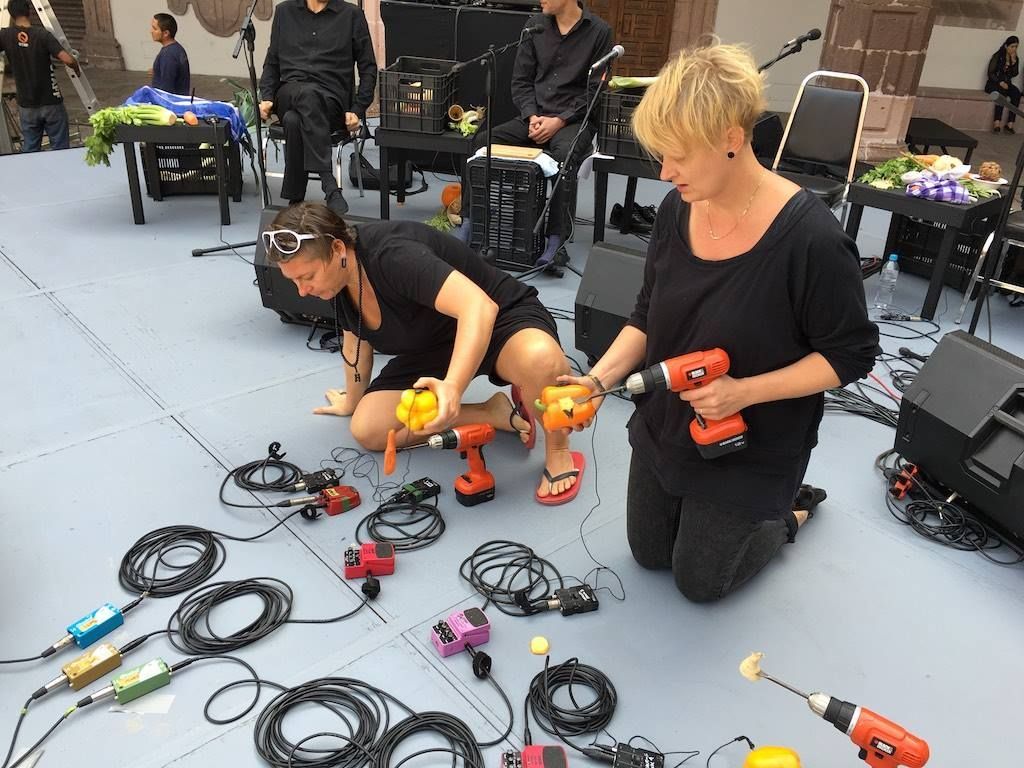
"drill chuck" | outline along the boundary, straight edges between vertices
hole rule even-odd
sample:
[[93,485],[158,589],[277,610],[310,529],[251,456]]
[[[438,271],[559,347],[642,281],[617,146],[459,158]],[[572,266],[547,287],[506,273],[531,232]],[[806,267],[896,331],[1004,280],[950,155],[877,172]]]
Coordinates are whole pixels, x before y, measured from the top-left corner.
[[812,711],[819,715],[828,722],[832,723],[836,729],[845,734],[849,735],[856,725],[860,709],[857,705],[840,700],[826,694],[816,693],[808,697],[808,703]]
[[624,384],[625,389],[632,395],[644,394],[657,390],[670,388],[668,368],[663,362],[628,376]]

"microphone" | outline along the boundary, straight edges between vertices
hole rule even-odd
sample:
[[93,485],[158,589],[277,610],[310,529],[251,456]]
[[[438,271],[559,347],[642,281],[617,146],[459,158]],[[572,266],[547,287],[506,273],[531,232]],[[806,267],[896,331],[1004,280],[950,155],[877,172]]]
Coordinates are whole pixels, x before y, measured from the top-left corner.
[[540,24],[537,24],[532,26],[528,26],[523,29],[523,35],[530,34],[535,34],[540,33],[544,31],[544,26]]
[[784,47],[788,47],[792,46],[801,45],[805,42],[816,40],[821,37],[821,30],[817,28],[814,28],[806,33],[798,37],[787,42]]
[[613,60],[621,56],[626,52],[622,45],[615,45],[610,52],[601,58],[592,65],[589,72],[593,73],[610,63]]

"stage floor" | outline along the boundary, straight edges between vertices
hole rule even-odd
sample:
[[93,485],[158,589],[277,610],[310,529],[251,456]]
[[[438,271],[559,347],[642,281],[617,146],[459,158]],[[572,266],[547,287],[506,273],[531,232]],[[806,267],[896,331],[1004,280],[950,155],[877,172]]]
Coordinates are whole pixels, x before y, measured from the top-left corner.
[[[606,406],[595,430],[575,440],[589,461],[578,500],[551,510],[532,501],[543,458],[502,433],[486,454],[499,486],[495,501],[473,509],[457,506],[449,486],[463,464],[450,452],[409,453],[408,480],[426,475],[441,481],[447,530],[437,545],[399,556],[397,574],[382,578],[381,597],[346,623],[288,627],[237,653],[266,678],[288,686],[325,675],[352,676],[385,688],[418,709],[448,711],[467,721],[482,742],[500,735],[508,716],[493,689],[474,678],[466,654],[441,660],[429,645],[429,625],[458,608],[483,604],[457,573],[461,560],[487,539],[507,538],[529,544],[566,574],[582,577],[594,566],[581,544],[581,526],[591,553],[623,578],[624,602],[602,590],[600,611],[566,619],[555,613],[514,619],[492,611],[494,672],[516,705],[512,745],[522,744],[522,703],[529,680],[544,664],[527,649],[534,634],[550,638],[552,663],[575,657],[608,673],[619,693],[618,709],[601,741],[642,735],[666,751],[700,750],[687,765],[703,765],[713,748],[738,736],[797,749],[807,766],[857,766],[857,749],[796,698],[767,683],[752,686],[739,676],[736,665],[753,649],[768,653],[764,669],[806,690],[823,690],[887,715],[930,741],[934,766],[1013,765],[1019,758],[1013,734],[1024,698],[1015,664],[1024,630],[1024,572],[926,542],[889,517],[873,459],[892,445],[893,430],[853,416],[826,414],[807,478],[830,496],[798,539],[750,585],[716,605],[691,605],[676,593],[669,574],[646,572],[633,563],[624,539],[627,403]],[[325,390],[343,382],[339,358],[306,349],[307,329],[283,324],[261,304],[251,265],[252,251],[194,260],[191,249],[255,237],[260,203],[248,173],[243,204],[231,204],[233,226],[219,228],[214,197],[145,199],[147,225],[133,226],[121,149],[109,169],[85,167],[82,150],[0,159],[0,338],[4,352],[0,490],[5,530],[0,552],[1,658],[31,656],[63,635],[65,625],[107,600],[122,605],[131,598],[118,584],[118,565],[126,549],[144,532],[167,525],[193,524],[242,535],[258,533],[287,511],[229,510],[216,501],[226,468],[265,457],[268,444],[279,440],[290,461],[313,470],[338,447],[355,447],[343,420],[310,415]],[[203,704],[214,689],[247,675],[236,664],[196,664],[161,691],[114,715],[106,702],[74,714],[45,745],[39,768],[261,766],[251,734],[260,707],[233,726],[214,726],[203,718]],[[256,543],[226,542],[226,564],[216,579],[274,576],[292,585],[295,617],[335,616],[358,605],[360,584],[342,581],[338,566],[374,491],[367,478],[348,476],[365,503],[346,515],[308,522],[297,517]],[[6,745],[21,705],[77,653],[67,650],[47,661],[0,667],[0,744]],[[146,600],[109,639],[117,644],[164,627],[181,597]],[[997,345],[1024,355],[1024,314],[998,297],[992,304],[992,338]],[[18,746],[28,746],[82,694],[61,691],[31,707]],[[424,220],[437,212],[443,179],[427,174],[431,190],[391,209],[394,217]],[[572,311],[578,278],[534,278],[547,306]],[[285,731],[293,740],[340,725],[315,707],[290,714]],[[215,628],[226,632],[249,621],[256,603],[238,601],[215,612]],[[879,255],[888,219],[867,212],[860,244],[865,254]],[[171,662],[182,657],[158,636],[127,658],[125,668],[159,655]],[[899,279],[898,304],[916,309],[924,296],[925,281],[906,274]],[[346,191],[354,214],[376,216],[378,193]],[[585,266],[591,231],[583,224],[569,249],[575,266]],[[235,691],[213,707],[220,718],[243,709],[251,693]],[[943,331],[949,331],[961,297],[949,289],[939,305]],[[736,742],[711,761],[714,767],[741,766],[746,747]],[[641,181],[640,202],[658,203],[667,185]],[[905,345],[928,353],[931,342],[883,339],[886,351]],[[566,350],[577,358],[571,321],[558,321]],[[592,216],[592,183],[581,188],[580,217]],[[621,199],[625,180],[612,178],[610,200]],[[477,380],[468,395],[487,397],[491,387]],[[498,747],[485,749],[485,766],[498,765]],[[448,756],[434,755],[414,763],[444,765]]]

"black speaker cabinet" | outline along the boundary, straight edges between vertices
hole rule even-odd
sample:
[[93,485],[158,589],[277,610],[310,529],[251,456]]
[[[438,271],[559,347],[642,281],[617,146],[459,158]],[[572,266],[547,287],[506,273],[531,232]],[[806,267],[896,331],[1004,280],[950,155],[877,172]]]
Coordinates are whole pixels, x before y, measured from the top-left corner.
[[903,398],[900,410],[895,449],[937,481],[958,493],[1005,531],[1024,539],[1024,360],[961,331],[945,335]]
[[[280,268],[268,262],[262,240],[261,232],[268,228],[275,217],[284,208],[280,206],[271,206],[264,209],[261,215],[254,260],[256,277],[263,305],[277,312],[283,322],[297,323],[309,325],[316,324],[333,327],[334,315],[332,305],[328,302],[313,296],[300,297],[293,282],[282,275]],[[369,219],[346,215],[345,219],[350,225],[370,221]]]
[[642,286],[645,260],[644,253],[634,249],[598,242],[592,248],[575,300],[575,346],[587,355],[589,361],[595,361],[602,356],[624,326],[635,306],[636,298]]

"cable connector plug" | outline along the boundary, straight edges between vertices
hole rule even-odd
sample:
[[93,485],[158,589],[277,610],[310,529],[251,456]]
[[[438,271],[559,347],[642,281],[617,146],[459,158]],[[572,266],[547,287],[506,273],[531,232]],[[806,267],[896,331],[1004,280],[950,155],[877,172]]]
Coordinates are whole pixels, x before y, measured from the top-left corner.
[[559,610],[564,617],[594,611],[599,608],[599,601],[593,588],[587,584],[556,590],[553,596],[546,601],[548,610]]
[[583,747],[581,750],[585,755],[593,759],[611,764],[615,762],[615,752],[614,748],[601,745]]
[[370,600],[376,599],[380,593],[381,589],[379,580],[371,574],[367,574],[365,581],[361,588],[362,593]]

